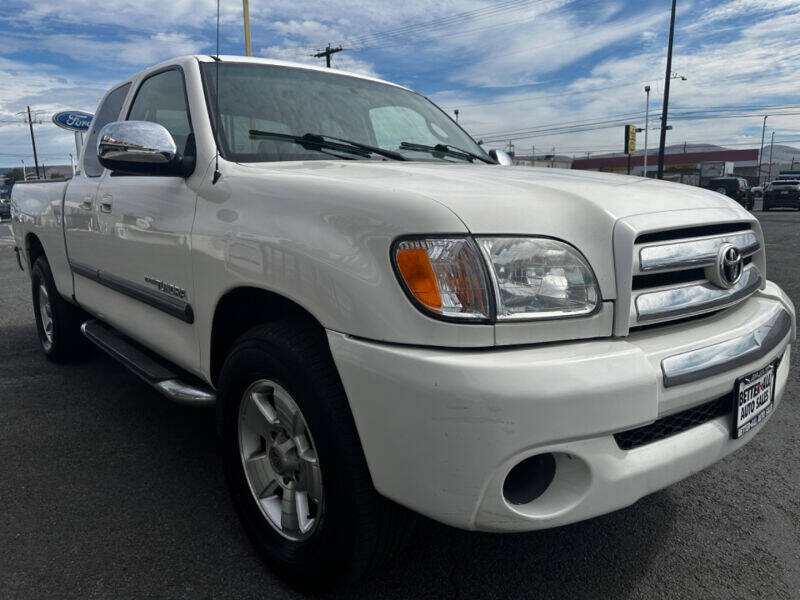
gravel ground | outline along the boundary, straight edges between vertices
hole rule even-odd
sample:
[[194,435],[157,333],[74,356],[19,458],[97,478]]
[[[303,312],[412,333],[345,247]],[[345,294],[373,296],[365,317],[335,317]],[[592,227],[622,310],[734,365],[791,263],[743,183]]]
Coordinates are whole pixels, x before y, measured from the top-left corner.
[[[16,267],[6,224],[0,226],[0,598],[300,598],[262,565],[240,527],[228,497],[217,449],[212,411],[179,407],[165,400],[115,362],[97,353],[69,367],[49,364],[38,350],[27,276]],[[559,529],[528,534],[496,535],[460,532],[425,520],[409,550],[394,569],[329,597],[358,598],[800,598],[800,395],[798,354],[793,353],[791,378],[782,406],[749,446],[709,469],[616,513]],[[757,212],[766,233],[770,276],[797,302],[800,296],[800,212]]]

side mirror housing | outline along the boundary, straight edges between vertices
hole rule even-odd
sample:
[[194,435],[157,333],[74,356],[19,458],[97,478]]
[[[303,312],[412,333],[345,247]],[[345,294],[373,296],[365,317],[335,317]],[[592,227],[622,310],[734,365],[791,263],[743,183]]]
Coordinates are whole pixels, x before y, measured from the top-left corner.
[[506,152],[502,150],[494,149],[489,149],[489,156],[496,161],[502,166],[509,166],[513,165],[513,161],[510,155]]
[[102,128],[97,139],[97,154],[100,165],[115,172],[132,174],[188,176],[194,170],[194,157],[183,157],[178,150],[174,140],[166,128],[152,121],[113,121]]

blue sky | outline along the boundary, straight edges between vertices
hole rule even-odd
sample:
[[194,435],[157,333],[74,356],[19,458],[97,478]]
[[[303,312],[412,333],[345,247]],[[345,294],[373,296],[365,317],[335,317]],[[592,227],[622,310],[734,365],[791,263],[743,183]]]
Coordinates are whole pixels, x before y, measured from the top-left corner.
[[[334,66],[396,81],[424,93],[448,110],[459,107],[461,123],[478,138],[556,123],[622,116],[642,127],[646,84],[651,85],[651,127],[656,127],[661,102],[670,0],[449,0],[429,1],[337,0],[321,1],[250,0],[254,55],[318,63],[310,54],[327,42],[341,43],[347,50],[335,56]],[[6,0],[0,18],[0,81],[0,165],[11,166],[32,162],[28,132],[15,115],[29,103],[45,121],[35,129],[43,161],[66,163],[74,146],[72,136],[49,123],[49,116],[58,109],[73,108],[93,112],[106,87],[146,66],[181,54],[214,53],[214,0],[62,0],[58,2]],[[731,112],[753,117],[673,121],[668,143],[697,142],[721,143],[736,148],[759,146],[763,106],[800,105],[800,0],[679,0],[673,70],[688,78],[672,82],[671,103],[677,110],[714,107],[736,107]],[[576,154],[614,150],[621,146],[622,126],[563,134],[511,134],[518,153],[556,150]],[[221,53],[242,55],[244,46],[240,0],[222,0]],[[800,147],[800,115],[773,116],[769,118],[767,136],[775,128],[776,138]]]

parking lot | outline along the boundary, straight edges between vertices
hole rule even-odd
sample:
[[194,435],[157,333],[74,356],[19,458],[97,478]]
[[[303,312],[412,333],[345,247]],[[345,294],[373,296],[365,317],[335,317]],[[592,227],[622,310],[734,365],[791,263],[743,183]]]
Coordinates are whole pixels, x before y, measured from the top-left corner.
[[[213,411],[174,406],[112,360],[98,353],[71,365],[48,364],[38,348],[27,277],[16,265],[7,223],[0,224],[0,598],[299,598],[263,566],[239,525],[228,496],[216,444]],[[800,598],[800,365],[795,351],[788,390],[778,411],[749,446],[709,469],[616,513],[559,529],[520,535],[495,535],[461,532],[423,520],[412,545],[394,569],[330,598]],[[797,304],[800,299],[800,212],[756,212],[767,236],[768,277],[781,285]]]

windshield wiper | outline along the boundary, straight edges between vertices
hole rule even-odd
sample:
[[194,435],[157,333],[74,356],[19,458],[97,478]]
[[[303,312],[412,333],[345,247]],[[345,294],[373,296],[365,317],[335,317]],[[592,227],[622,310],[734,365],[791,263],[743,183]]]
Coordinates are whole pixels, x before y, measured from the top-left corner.
[[437,144],[434,146],[405,142],[400,143],[400,148],[412,150],[425,151],[430,152],[435,155],[440,154],[470,160],[476,159],[489,164],[497,164],[492,160],[467,150],[447,144]]
[[256,137],[264,137],[279,140],[294,142],[307,149],[318,149],[323,148],[356,154],[368,158],[372,153],[396,160],[404,161],[409,159],[397,152],[353,141],[326,135],[307,133],[302,136],[250,129],[249,134]]

